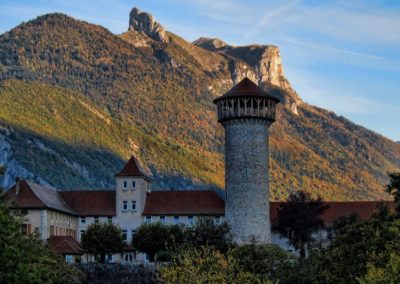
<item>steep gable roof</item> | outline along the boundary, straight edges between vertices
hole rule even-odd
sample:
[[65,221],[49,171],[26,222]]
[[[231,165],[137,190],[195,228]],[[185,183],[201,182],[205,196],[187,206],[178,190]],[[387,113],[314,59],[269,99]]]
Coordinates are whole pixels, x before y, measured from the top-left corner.
[[59,191],[59,193],[74,211],[78,213],[81,216],[116,216],[116,192],[109,190],[81,190],[79,191],[75,190],[73,191]]
[[147,197],[144,210],[143,215],[224,215],[225,211],[225,207],[224,202],[215,192],[207,190],[199,190],[195,191],[154,191],[148,194]]
[[138,160],[137,160],[133,155],[125,165],[123,169],[117,174],[116,173],[116,177],[143,177],[149,180],[149,178],[144,172]]
[[11,207],[32,209],[37,208],[37,209],[46,208],[55,210],[71,214],[76,215],[76,212],[70,208],[70,206],[66,203],[62,197],[57,191],[32,182],[31,181],[21,180],[20,183],[20,189],[17,195],[17,185],[14,185],[5,195],[7,202]]

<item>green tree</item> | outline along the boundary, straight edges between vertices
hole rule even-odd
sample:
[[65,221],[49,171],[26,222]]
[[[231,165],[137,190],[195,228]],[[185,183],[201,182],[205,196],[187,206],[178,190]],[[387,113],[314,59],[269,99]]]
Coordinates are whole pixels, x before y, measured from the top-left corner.
[[368,267],[367,274],[363,277],[358,279],[360,284],[395,284],[400,283],[400,255],[397,253],[391,253],[388,258],[388,261],[381,268],[375,264],[370,264],[370,263],[366,266]]
[[[314,252],[305,262],[307,263],[294,269],[294,274],[300,275],[304,277],[291,282],[302,283],[357,283],[357,279],[366,279],[365,276],[371,277],[374,270],[386,269],[392,253],[396,253],[400,251],[400,220],[388,220],[384,221],[380,218],[375,217],[366,222],[357,222],[346,226],[339,231],[334,237],[331,243],[326,247]],[[298,271],[304,271],[299,274]]]
[[386,191],[394,196],[395,204],[396,202],[396,207],[397,217],[400,217],[400,173],[389,173],[389,176],[391,180],[389,184],[386,187]]
[[268,278],[274,280],[279,280],[291,268],[292,264],[297,258],[296,256],[287,252],[275,245],[270,244],[266,245],[259,245],[252,243],[247,245],[237,246],[228,251],[228,256],[233,259],[235,259],[237,264],[243,272],[244,271],[249,272],[263,278]]
[[147,253],[149,256],[151,261],[155,260],[156,254],[162,251],[166,251],[171,243],[171,232],[170,227],[159,222],[155,223],[147,223],[141,225],[138,229],[133,237],[132,242],[132,246],[136,249],[141,252]]
[[315,200],[311,198],[309,194],[303,191],[292,193],[288,198],[287,202],[282,204],[278,210],[277,218],[276,222],[278,231],[281,236],[288,239],[291,245],[300,251],[300,257],[304,259],[306,251],[306,246],[315,240],[314,239],[312,234],[325,227],[321,216],[328,206],[324,205],[321,199],[319,198]]
[[89,226],[86,231],[84,235],[82,236],[81,245],[84,251],[89,254],[93,255],[103,263],[105,263],[106,255],[121,252],[125,245],[123,238],[121,229],[117,226],[113,224],[105,223],[94,223]]
[[231,256],[226,257],[219,251],[206,247],[195,248],[191,247],[184,250],[175,256],[171,265],[162,267],[159,270],[159,277],[162,282],[167,284],[172,283],[176,284],[183,283],[261,283],[267,284],[272,283],[268,278],[261,277],[255,274],[241,270],[235,259]]
[[202,246],[208,246],[213,248],[225,254],[232,245],[232,242],[230,233],[230,229],[229,225],[225,222],[219,224],[215,224],[211,218],[199,218],[196,222],[192,227],[187,228],[187,242],[194,247],[198,248]]
[[42,240],[40,240],[37,234],[27,235],[22,233],[21,229],[22,223],[22,217],[16,215],[6,207],[0,199],[0,283],[80,283],[81,277],[81,273],[74,267],[66,263],[60,255],[53,253],[49,247],[45,246]]

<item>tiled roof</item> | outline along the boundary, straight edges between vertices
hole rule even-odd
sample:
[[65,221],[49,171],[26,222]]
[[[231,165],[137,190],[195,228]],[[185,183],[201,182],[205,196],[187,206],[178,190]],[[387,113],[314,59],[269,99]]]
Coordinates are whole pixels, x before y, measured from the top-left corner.
[[197,191],[154,191],[148,194],[147,197],[143,215],[224,215],[224,202],[214,191],[199,190]]
[[18,194],[16,194],[16,185],[11,188],[5,195],[7,199],[7,203],[12,207],[23,208],[47,208],[71,214],[76,215],[76,213],[63,199],[56,190],[51,189],[26,180],[20,180],[20,190]]
[[58,192],[75,212],[81,216],[116,216],[116,192],[109,190],[82,190],[78,191],[74,190],[75,191],[60,191]]
[[256,97],[261,97],[268,98],[274,100],[278,102],[280,101],[277,97],[267,92],[252,81],[246,77],[245,78],[233,87],[226,93],[222,96],[219,97],[214,100],[214,103],[222,99],[230,98],[235,97],[241,97],[245,96]]
[[[326,225],[332,224],[334,221],[341,217],[345,217],[350,215],[354,213],[358,215],[362,220],[368,220],[371,216],[376,210],[381,202],[379,201],[350,201],[346,202],[324,202],[329,206],[323,214],[322,217],[323,220]],[[270,202],[270,215],[271,223],[273,224],[277,217],[278,209],[283,202]],[[395,209],[395,204],[391,201],[384,201],[383,203],[389,207]]]
[[48,242],[54,252],[62,254],[80,254],[82,253],[82,249],[80,247],[79,243],[74,237],[70,236],[51,236],[48,240]]
[[125,165],[123,169],[117,174],[115,175],[118,177],[138,177],[136,176],[143,177],[148,179],[150,178],[146,176],[138,160],[137,160],[133,155]]

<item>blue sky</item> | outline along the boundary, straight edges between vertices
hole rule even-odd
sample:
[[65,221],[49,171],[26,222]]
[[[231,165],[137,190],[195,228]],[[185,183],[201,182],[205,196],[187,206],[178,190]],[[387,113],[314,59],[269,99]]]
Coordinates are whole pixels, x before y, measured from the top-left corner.
[[400,140],[400,1],[360,1],[356,0],[352,1],[262,0],[155,0],[130,1],[120,0],[109,1],[101,0],[40,0],[32,1],[0,0],[0,34],[23,22],[49,12],[61,12],[92,23],[99,24],[118,34],[127,30],[130,9],[134,6],[151,13],[164,27],[190,41],[194,40],[201,36],[217,37],[233,45],[245,45],[253,43],[278,45],[280,49],[286,76],[305,102],[331,110],[350,119],[355,122],[395,140]]

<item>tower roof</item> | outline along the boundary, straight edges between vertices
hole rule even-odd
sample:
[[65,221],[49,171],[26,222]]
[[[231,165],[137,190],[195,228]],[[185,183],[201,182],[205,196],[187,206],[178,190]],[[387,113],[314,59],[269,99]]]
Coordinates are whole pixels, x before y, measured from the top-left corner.
[[280,102],[279,98],[267,92],[252,81],[249,78],[245,77],[245,78],[233,87],[227,92],[222,96],[219,97],[214,100],[214,103],[222,99],[230,98],[235,97],[242,97],[246,96],[257,97],[262,97],[274,100],[277,102]]
[[117,174],[116,173],[116,177],[143,177],[149,180],[151,179],[144,173],[144,172],[138,160],[132,155],[132,156],[129,160],[125,165],[123,169]]

